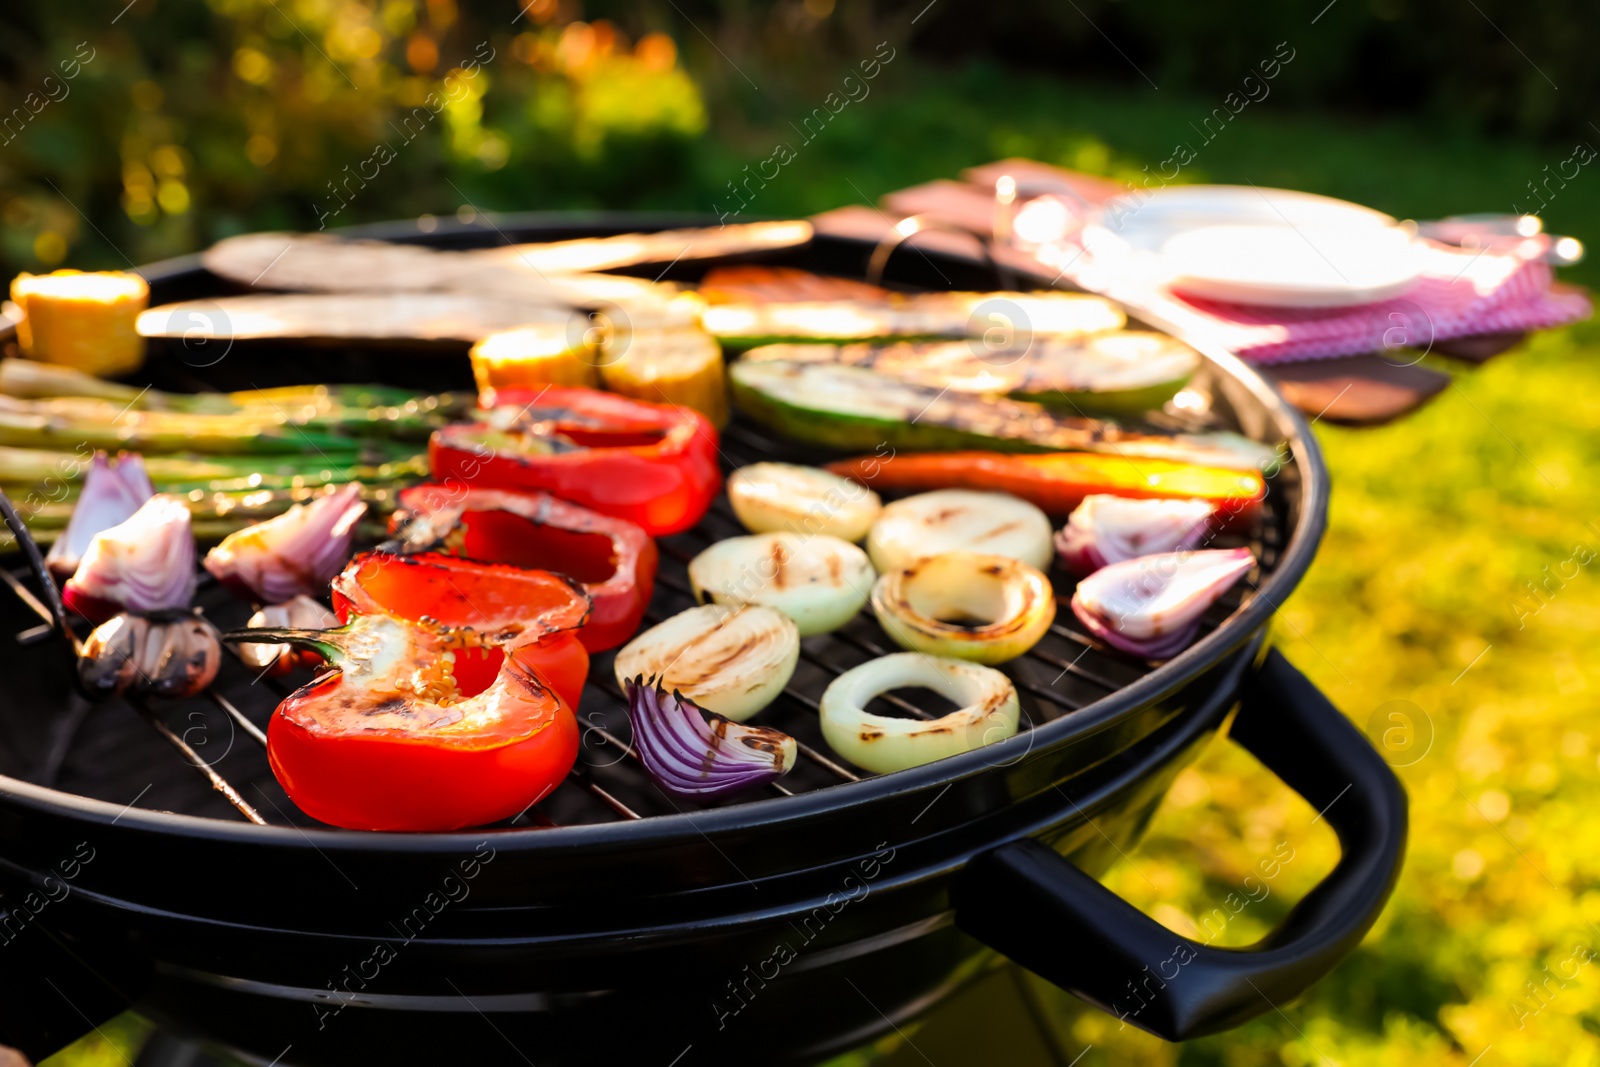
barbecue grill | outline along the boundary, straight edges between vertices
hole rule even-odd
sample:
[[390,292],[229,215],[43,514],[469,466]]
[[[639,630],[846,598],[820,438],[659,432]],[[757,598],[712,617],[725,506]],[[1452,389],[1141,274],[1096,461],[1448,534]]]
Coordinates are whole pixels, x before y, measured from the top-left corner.
[[[1184,420],[1288,445],[1250,544],[1260,567],[1207,615],[1201,640],[1159,667],[1097,644],[1066,610],[1032,653],[1006,666],[1023,700],[1023,729],[1007,742],[885,777],[858,774],[834,758],[819,734],[817,700],[833,676],[893,648],[868,614],[836,633],[806,639],[792,683],[761,719],[800,740],[796,770],[763,792],[703,809],[672,802],[649,784],[628,744],[628,721],[607,653],[596,657],[580,710],[583,750],[568,783],[510,823],[459,834],[401,835],[328,830],[298,812],[269,773],[262,730],[274,705],[297,681],[259,680],[233,659],[204,696],[172,705],[88,704],[73,693],[68,645],[51,627],[30,570],[12,561],[0,602],[7,695],[0,725],[0,1040],[42,1055],[130,1005],[168,1027],[267,1063],[460,1062],[567,1064],[808,1061],[873,1040],[1008,958],[1130,1022],[1174,1041],[1227,1028],[1290,1001],[1352,950],[1381,910],[1398,873],[1405,837],[1405,797],[1386,765],[1340,713],[1264,641],[1270,618],[1307,569],[1323,530],[1329,479],[1307,425],[1254,372],[1225,353],[1209,352]],[[1092,880],[1134,844],[1178,771],[1225,731],[1325,815],[1344,846],[1340,863],[1265,941],[1246,951],[1206,949],[1162,928]],[[378,381],[435,389],[471,387],[465,359],[432,352],[237,343],[220,361],[175,347],[156,352],[146,373],[162,388],[246,388],[315,380]],[[463,248],[700,224],[701,217],[529,215],[466,223],[392,224],[351,234]],[[648,626],[692,604],[684,564],[711,541],[743,532],[722,498],[696,529],[666,539]],[[987,288],[994,283],[980,256],[901,250],[888,276],[908,288]],[[871,244],[824,236],[769,261],[859,278]],[[725,464],[821,460],[738,418],[721,441]],[[227,288],[189,257],[146,268],[154,303],[219,295]],[[249,609],[203,582],[198,604],[222,630],[243,625]],[[886,710],[929,717],[935,697],[920,692]],[[677,264],[668,277],[693,279],[705,265]],[[1055,575],[1064,605],[1071,581]]]

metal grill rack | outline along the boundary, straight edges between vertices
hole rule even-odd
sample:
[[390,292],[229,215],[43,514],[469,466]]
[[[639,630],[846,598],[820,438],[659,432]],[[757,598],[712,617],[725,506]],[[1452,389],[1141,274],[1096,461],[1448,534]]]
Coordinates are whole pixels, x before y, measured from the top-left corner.
[[[264,725],[281,698],[312,676],[306,671],[286,679],[253,677],[230,646],[217,682],[198,698],[159,706],[119,699],[91,707],[70,689],[65,650],[30,569],[0,570],[7,584],[40,622],[17,633],[17,641],[36,649],[42,665],[58,659],[50,739],[27,777],[42,784],[128,806],[246,820],[261,825],[318,826],[289,802],[266,766]],[[650,784],[627,740],[631,735],[621,690],[614,680],[611,652],[595,656],[578,714],[582,733],[580,754],[568,784],[505,826],[544,827],[638,819],[685,809]],[[804,639],[797,672],[782,694],[756,721],[790,732],[799,742],[799,761],[783,781],[727,803],[800,794],[855,781],[864,776],[835,758],[821,737],[817,703],[830,680],[863,661],[898,650],[866,611],[838,632]],[[1057,620],[1034,650],[1003,668],[1019,689],[1024,730],[1072,713],[1147,674],[1154,665],[1113,649],[1086,635],[1070,612],[1071,579],[1056,571]],[[697,528],[660,540],[661,564],[645,625],[653,625],[695,603],[685,572],[688,560],[712,542],[745,533],[721,495]],[[1276,567],[1289,534],[1283,493],[1294,491],[1297,473],[1291,463],[1273,482],[1257,528],[1249,538],[1218,538],[1217,546],[1246,544],[1257,554],[1258,568],[1207,613],[1201,631],[1208,634],[1254,595],[1254,587]],[[720,446],[727,469],[762,460],[806,461],[793,448],[740,419],[726,430]],[[197,604],[220,630],[241,627],[250,611],[203,574]],[[917,689],[913,698],[887,694],[871,710],[923,718],[940,715],[935,694]],[[171,748],[192,771],[180,774],[163,747]]]

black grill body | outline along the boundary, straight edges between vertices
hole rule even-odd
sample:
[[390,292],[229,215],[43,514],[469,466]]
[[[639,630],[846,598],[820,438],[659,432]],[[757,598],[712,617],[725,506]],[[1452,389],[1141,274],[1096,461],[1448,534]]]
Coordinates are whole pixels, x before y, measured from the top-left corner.
[[[868,616],[837,634],[809,639],[790,691],[760,719],[792,733],[825,758],[805,760],[785,782],[793,792],[688,811],[654,790],[626,754],[627,725],[606,654],[596,658],[579,716],[586,730],[575,778],[517,824],[449,835],[381,835],[323,829],[297,811],[273,781],[262,751],[220,707],[230,705],[261,726],[280,694],[229,663],[211,699],[158,709],[160,717],[272,824],[251,826],[126,705],[87,706],[72,695],[64,643],[46,638],[0,652],[9,677],[0,723],[0,888],[15,933],[0,990],[0,1039],[42,1055],[127,1004],[171,1027],[273,1063],[482,1061],[543,1064],[807,1061],[872,1040],[1004,959],[997,949],[1129,1021],[1175,1040],[1242,1021],[1290,998],[1352,950],[1387,898],[1404,849],[1404,799],[1387,768],[1330,704],[1264,644],[1268,620],[1309,564],[1323,529],[1328,477],[1306,425],[1258,376],[1226,354],[1210,352],[1198,385],[1211,399],[1210,421],[1289,448],[1252,546],[1262,564],[1247,587],[1214,608],[1200,642],[1159,668],[1095,645],[1064,609],[1051,636],[1011,666],[1029,727],[1006,743],[909,771],[852,781],[829,767],[814,702],[837,672],[893,648]],[[1123,988],[1172,936],[1089,880],[1134,846],[1172,779],[1242,706],[1239,738],[1327,816],[1347,846],[1345,860],[1258,951],[1204,957],[1136,1009]],[[239,344],[211,367],[162,351],[149,370],[162,387],[247,388],[312,380],[379,381],[435,389],[471,386],[463,353],[445,348],[365,351]],[[477,226],[394,224],[361,235],[462,247],[684,225],[702,219],[626,216],[510,216]],[[697,530],[662,540],[662,569],[647,625],[691,604],[683,564],[710,541],[742,532],[722,499]],[[901,253],[897,280],[918,287],[992,288],[978,260]],[[861,275],[871,249],[855,241],[821,238],[774,260],[847,276]],[[149,267],[154,302],[218,295],[226,288],[189,259]],[[820,462],[738,419],[722,443],[730,466],[773,457]],[[40,621],[19,599],[0,594],[0,633],[26,632]],[[210,588],[200,601],[219,626],[240,625],[248,611]],[[693,278],[705,265],[678,265],[668,277]],[[1053,574],[1064,607],[1071,580]]]

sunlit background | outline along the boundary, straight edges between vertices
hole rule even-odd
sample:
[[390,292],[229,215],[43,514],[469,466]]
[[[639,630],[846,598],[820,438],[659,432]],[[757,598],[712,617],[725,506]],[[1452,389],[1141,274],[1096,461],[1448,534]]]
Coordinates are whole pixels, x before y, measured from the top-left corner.
[[[226,235],[266,228],[312,229],[426,214],[485,221],[504,210],[626,208],[722,212],[737,206],[728,186],[783,143],[794,155],[742,217],[811,212],[857,202],[1002,156],[1021,155],[1127,181],[1170,154],[1259,61],[1286,44],[1295,58],[1179,179],[1293,187],[1349,198],[1410,219],[1476,211],[1535,211],[1552,231],[1600,242],[1600,179],[1589,165],[1551,182],[1579,146],[1600,146],[1594,11],[1575,0],[1534,5],[1501,0],[1315,0],[1271,5],[1150,0],[710,3],[459,2],[455,0],[68,0],[6,7],[0,20],[0,258],[6,275],[61,266],[120,268],[194,251]],[[1593,561],[1600,550],[1600,330],[1589,324],[1547,333],[1478,370],[1427,357],[1456,381],[1422,413],[1379,431],[1317,427],[1335,477],[1332,528],[1309,580],[1284,609],[1276,635],[1287,652],[1360,725],[1399,700],[1429,737],[1400,772],[1413,798],[1410,858],[1394,901],[1360,952],[1306,997],[1233,1033],[1173,1048],[1040,987],[1058,1049],[1082,1065],[1600,1065],[1600,966],[1552,984],[1545,974],[1600,938],[1600,735],[1600,584]],[[1294,852],[1267,896],[1229,920],[1218,942],[1243,945],[1263,934],[1334,862],[1337,844],[1312,811],[1225,743],[1180,778],[1143,845],[1107,881],[1172,929],[1191,935],[1281,845]],[[1015,986],[991,983],[853,1061],[895,1064],[1051,1063],[1051,1051],[1021,1022]],[[145,1031],[127,1017],[55,1062],[121,1064]],[[798,127],[861,61],[877,57],[880,72],[813,138]],[[1569,272],[1572,282],[1600,280],[1592,262]]]

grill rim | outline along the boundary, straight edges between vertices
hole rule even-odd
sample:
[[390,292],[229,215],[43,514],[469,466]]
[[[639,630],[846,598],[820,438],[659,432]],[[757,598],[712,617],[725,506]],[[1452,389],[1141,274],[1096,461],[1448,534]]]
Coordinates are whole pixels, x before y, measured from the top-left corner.
[[[998,770],[983,748],[919,767],[796,794],[749,800],[737,805],[604,823],[455,831],[435,834],[357,831],[318,826],[260,826],[203,816],[129,808],[0,775],[0,799],[9,804],[104,827],[114,823],[125,831],[306,851],[327,847],[349,852],[457,854],[489,834],[498,848],[524,854],[550,849],[671,845],[759,827],[794,826],[896,794],[925,793]],[[1286,442],[1300,474],[1298,517],[1274,567],[1246,604],[1183,653],[1128,685],[1029,731],[1035,742],[1019,760],[1026,761],[1114,727],[1141,710],[1166,699],[1219,666],[1263,629],[1308,570],[1326,529],[1329,477],[1320,449],[1305,418],[1252,367],[1229,352],[1200,340],[1190,340],[1218,377],[1244,387]],[[344,236],[451,247],[494,245],[508,232],[522,239],[549,239],[711,225],[715,217],[692,213],[526,212],[496,215],[490,230],[455,220],[438,220],[434,229],[424,233],[413,219],[336,230]],[[195,253],[138,268],[152,286],[208,276]],[[872,241],[818,233],[813,243],[870,255]],[[1017,270],[1020,282],[1050,289],[1058,279],[1043,270]],[[982,261],[952,252],[928,251],[928,257],[965,265]],[[1129,316],[1171,334],[1172,326],[1130,307]]]

